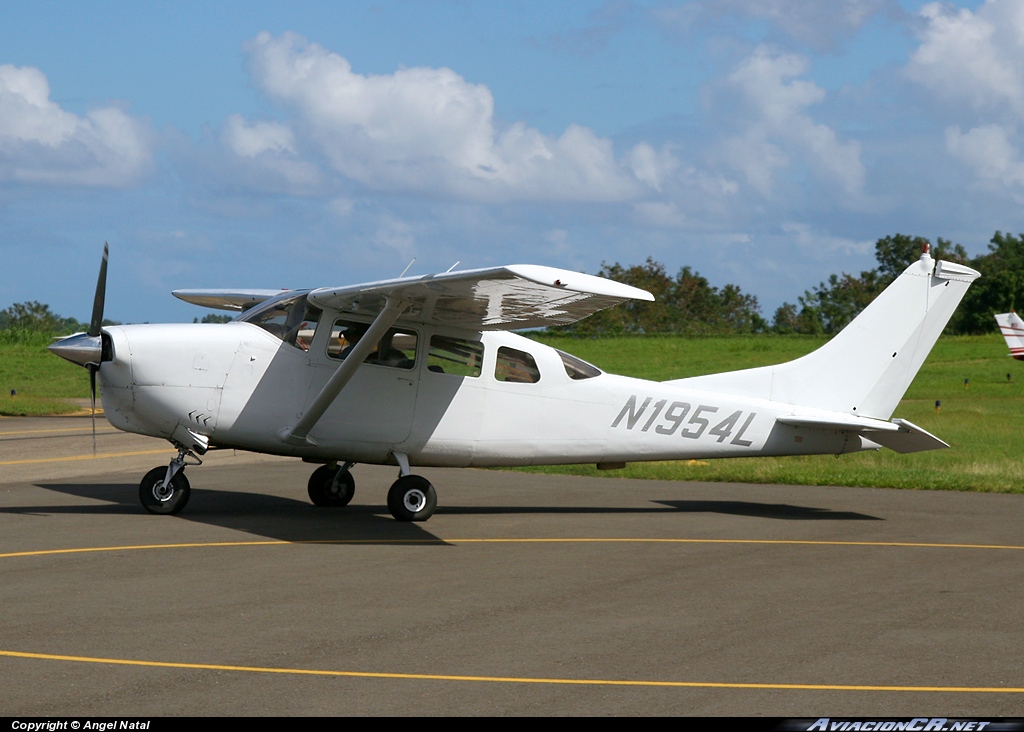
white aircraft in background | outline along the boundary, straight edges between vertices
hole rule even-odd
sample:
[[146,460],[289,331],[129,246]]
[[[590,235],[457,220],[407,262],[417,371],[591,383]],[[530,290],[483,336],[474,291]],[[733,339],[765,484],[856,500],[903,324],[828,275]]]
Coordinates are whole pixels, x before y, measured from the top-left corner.
[[1024,360],[1024,321],[1014,312],[997,314],[996,313],[995,318],[1010,351],[1010,355],[1017,360]]
[[357,462],[398,465],[400,474],[388,493],[388,507],[398,521],[426,521],[437,506],[435,488],[412,467],[475,467],[594,463],[600,468],[622,468],[627,462],[704,458],[847,453],[884,447],[903,453],[949,446],[909,421],[889,418],[978,271],[958,264],[933,260],[927,251],[835,338],[807,356],[780,365],[660,382],[607,374],[571,355],[506,330],[566,324],[629,299],[653,301],[651,293],[594,276],[540,266],[513,265],[310,290],[178,290],[175,296],[202,306],[243,311],[228,324],[134,325],[101,327],[107,256],[105,249],[89,332],[57,341],[50,350],[90,370],[94,398],[98,376],[105,416],[118,429],[168,439],[179,451],[169,465],[152,469],[140,482],[140,499],[150,513],[173,514],[184,508],[191,492],[183,468],[211,448],[236,449],[295,457],[321,465],[310,477],[307,493],[317,506],[345,506],[352,498],[355,484],[349,469]]

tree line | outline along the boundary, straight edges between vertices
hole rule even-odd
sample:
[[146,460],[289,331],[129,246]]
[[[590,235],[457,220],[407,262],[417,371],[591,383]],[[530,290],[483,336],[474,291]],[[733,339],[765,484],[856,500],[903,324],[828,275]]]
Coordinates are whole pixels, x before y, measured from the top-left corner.
[[[879,239],[875,245],[876,267],[856,275],[847,273],[835,274],[798,297],[796,303],[786,302],[777,309],[771,322],[763,318],[757,298],[730,284],[718,288],[687,265],[671,276],[663,265],[649,257],[639,265],[603,264],[597,275],[650,291],[656,298],[653,303],[633,301],[597,313],[579,322],[551,330],[581,336],[672,333],[684,335],[705,335],[763,333],[831,335],[842,329],[909,265],[919,258],[924,247],[930,246],[933,257],[968,265],[984,275],[971,287],[945,330],[952,334],[980,334],[995,331],[994,313],[1014,310],[1018,298],[1024,296],[1024,236],[995,231],[986,253],[970,259],[962,245],[940,238],[933,244],[924,237],[897,234]],[[33,301],[0,310],[0,332],[9,339],[19,333],[57,335],[87,330],[89,324],[54,314],[48,305]],[[232,317],[212,313],[193,322],[224,322]]]
[[763,317],[757,298],[730,284],[718,289],[689,267],[683,267],[673,278],[661,264],[649,258],[641,265],[604,264],[598,275],[651,291],[657,299],[651,303],[633,301],[555,330],[577,335],[675,333],[687,335],[710,335],[740,333],[762,333],[832,335],[843,328],[929,246],[933,258],[949,260],[972,267],[984,275],[969,290],[944,332],[952,334],[981,334],[996,331],[993,313],[1013,310],[1018,298],[1024,296],[1024,236],[995,232],[985,253],[971,259],[963,246],[939,237],[934,244],[925,237],[897,234],[880,238],[875,245],[876,267],[856,275],[848,273],[834,274],[799,297],[796,303],[785,302],[775,312],[771,322]]
[[[34,340],[41,336],[60,336],[87,331],[90,324],[71,317],[64,317],[53,312],[49,305],[35,301],[16,303],[0,311],[0,339],[4,342],[15,342],[21,340]],[[231,321],[233,316],[210,313],[201,319],[195,317],[194,322],[211,323],[221,323]],[[120,325],[119,321],[104,319],[102,325]]]

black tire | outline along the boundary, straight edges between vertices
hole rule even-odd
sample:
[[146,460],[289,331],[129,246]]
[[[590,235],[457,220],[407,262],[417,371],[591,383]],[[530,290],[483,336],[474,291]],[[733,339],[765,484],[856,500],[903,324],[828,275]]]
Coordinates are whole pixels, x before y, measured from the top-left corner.
[[146,474],[140,483],[139,490],[140,501],[145,509],[152,514],[165,515],[171,515],[179,513],[188,503],[190,496],[190,484],[183,471],[177,472],[171,480],[170,491],[164,491],[164,483],[167,471],[167,466],[161,466],[153,469]]
[[313,472],[308,482],[308,494],[313,504],[319,507],[343,507],[349,504],[354,495],[355,487],[354,479],[349,470],[324,465]]
[[434,513],[437,502],[436,492],[431,483],[421,476],[410,475],[399,478],[389,489],[388,498],[388,507],[395,520],[409,522],[419,522],[426,521]]

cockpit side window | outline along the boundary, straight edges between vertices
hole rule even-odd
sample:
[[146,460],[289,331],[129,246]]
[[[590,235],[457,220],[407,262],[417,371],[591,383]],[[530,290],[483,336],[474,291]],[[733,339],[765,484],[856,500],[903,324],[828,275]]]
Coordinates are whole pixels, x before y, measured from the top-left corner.
[[[375,348],[366,359],[365,363],[375,364],[405,369],[411,369],[415,367],[416,360],[417,336],[415,332],[392,328],[380,339]],[[344,360],[370,327],[368,323],[338,319],[333,324],[327,348],[327,354],[330,358]]]
[[561,359],[566,372],[569,377],[574,380],[582,380],[592,378],[603,373],[596,367],[572,355],[556,349],[558,354]]
[[481,342],[440,335],[435,335],[430,338],[430,346],[428,354],[428,370],[432,372],[472,377],[480,377],[483,358],[483,346]]
[[252,308],[237,319],[243,322],[249,322],[260,327],[289,345],[304,351],[308,351],[317,325],[322,314],[321,310],[307,302],[305,291],[297,294],[272,299]]
[[532,355],[526,352],[506,347],[499,347],[497,354],[495,369],[495,379],[502,382],[535,383],[540,380],[540,372]]

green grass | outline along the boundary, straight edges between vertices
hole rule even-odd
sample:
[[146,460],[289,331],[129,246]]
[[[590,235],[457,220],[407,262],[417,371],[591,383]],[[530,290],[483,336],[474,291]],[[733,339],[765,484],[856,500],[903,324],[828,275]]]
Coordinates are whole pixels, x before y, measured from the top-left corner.
[[[89,380],[87,371],[55,356],[45,348],[53,341],[49,336],[34,335],[25,337],[0,340],[0,415],[15,416],[71,413],[78,410],[77,406],[68,402],[69,398],[89,398]],[[16,390],[18,396],[10,397],[12,390]]]
[[[840,485],[1003,492],[1024,492],[1024,437],[1020,428],[1024,417],[1024,364],[1010,359],[1000,335],[973,337],[941,337],[893,416],[906,418],[950,443],[951,449],[904,455],[885,450],[850,455],[729,459],[629,464],[624,471],[597,471],[593,465],[529,468],[543,472],[655,479],[779,483],[811,485]],[[633,376],[661,380],[784,362],[813,350],[825,340],[804,337],[758,336],[691,338],[654,337],[590,340],[538,335],[540,341],[572,353],[608,371]],[[935,412],[935,400],[941,400],[941,411]]]

